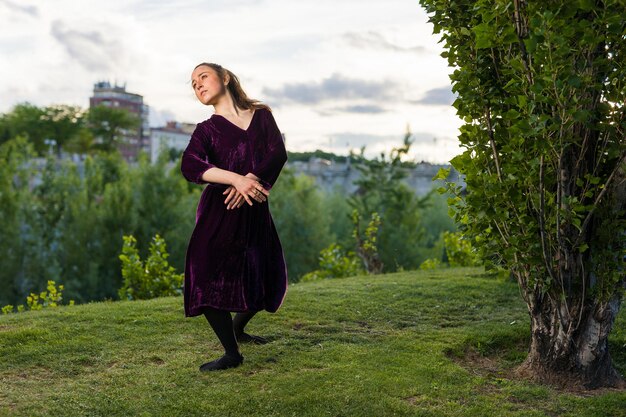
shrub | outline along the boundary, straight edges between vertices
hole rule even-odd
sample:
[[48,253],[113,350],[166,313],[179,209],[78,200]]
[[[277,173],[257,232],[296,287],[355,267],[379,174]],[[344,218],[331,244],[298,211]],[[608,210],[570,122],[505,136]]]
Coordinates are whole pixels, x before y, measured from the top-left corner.
[[370,274],[378,274],[382,272],[383,264],[380,259],[377,244],[377,235],[381,222],[381,218],[377,212],[373,212],[371,215],[371,219],[366,228],[363,237],[360,231],[360,221],[361,217],[357,209],[352,210],[352,219],[354,227],[353,236],[356,241],[357,254],[362,260],[366,270]]
[[339,245],[334,243],[321,251],[319,259],[319,269],[305,274],[300,281],[311,281],[328,278],[338,278],[364,274],[365,272],[361,266],[361,261],[353,251],[346,251]]
[[419,269],[422,270],[430,270],[444,267],[445,265],[438,259],[434,258],[430,258],[421,263]]
[[482,265],[480,258],[474,250],[469,240],[464,237],[461,232],[451,232],[445,231],[443,235],[444,237],[445,250],[447,255],[449,265],[452,267],[461,266],[478,266]]
[[[40,310],[44,308],[53,308],[61,305],[62,296],[62,292],[64,288],[64,285],[58,285],[58,290],[54,281],[50,279],[47,283],[47,291],[44,291],[38,294],[32,292],[27,298],[27,306],[29,310]],[[9,304],[3,307],[1,310],[3,314],[8,314],[14,312],[14,306]],[[17,312],[21,312],[25,310],[24,304],[17,307]],[[69,306],[74,305],[74,300],[70,300]]]
[[139,299],[149,299],[164,296],[182,295],[183,274],[177,274],[172,266],[167,261],[168,255],[164,239],[157,234],[153,238],[149,250],[150,254],[144,264],[140,258],[136,245],[136,239],[131,235],[123,237],[124,242],[122,253],[119,257],[122,263],[122,275],[124,279],[124,284],[118,291],[120,299],[134,300]]

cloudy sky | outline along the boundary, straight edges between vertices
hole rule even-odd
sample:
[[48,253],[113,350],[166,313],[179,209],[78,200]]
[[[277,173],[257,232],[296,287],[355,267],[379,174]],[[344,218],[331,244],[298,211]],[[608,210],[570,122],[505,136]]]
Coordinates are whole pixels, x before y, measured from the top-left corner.
[[15,104],[26,101],[42,106],[56,103],[73,104],[87,108],[94,83],[101,80],[125,84],[128,91],[142,95],[151,112],[151,126],[158,126],[169,120],[197,123],[209,117],[213,111],[196,100],[190,85],[190,73],[197,63],[205,61],[218,63],[237,74],[248,95],[270,105],[290,151],[323,149],[340,154],[366,146],[366,155],[373,156],[400,145],[408,125],[415,139],[410,156],[417,161],[445,162],[459,152],[456,137],[461,122],[455,114],[448,75],[452,70],[440,55],[442,48],[417,0],[130,0],[0,0],[0,113],[10,111]]

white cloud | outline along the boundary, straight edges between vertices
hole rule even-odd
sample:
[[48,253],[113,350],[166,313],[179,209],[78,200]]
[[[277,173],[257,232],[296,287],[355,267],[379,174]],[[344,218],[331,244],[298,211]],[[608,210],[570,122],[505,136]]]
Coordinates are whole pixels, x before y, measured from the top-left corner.
[[51,32],[52,36],[65,48],[69,56],[88,71],[108,73],[119,67],[124,67],[125,55],[126,55],[123,43],[116,39],[105,35],[103,32],[96,30],[83,31],[69,28],[60,20],[54,20],[52,23]]
[[36,17],[40,14],[36,6],[25,4],[19,4],[15,2],[8,0],[0,0],[0,8],[4,8],[11,12],[18,14],[24,14],[29,15],[33,17]]
[[394,52],[423,53],[427,51],[425,47],[420,45],[408,46],[404,46],[396,44],[388,40],[380,33],[370,30],[366,32],[346,32],[343,36],[347,43],[358,48],[369,49],[373,49]]
[[[94,83],[106,79],[126,84],[128,90],[140,94],[155,113],[150,122],[155,124],[169,118],[195,123],[208,117],[213,111],[197,102],[188,83],[193,66],[202,61],[216,62],[236,72],[249,96],[265,101],[273,107],[279,127],[288,136],[288,149],[301,150],[328,145],[328,137],[338,131],[371,136],[371,150],[389,148],[394,141],[400,143],[407,123],[419,131],[454,144],[460,122],[452,107],[436,104],[446,100],[445,86],[449,85],[447,62],[439,56],[441,46],[418,3],[410,0],[369,1],[293,0],[177,0],[173,1],[135,0],[110,0],[106,2],[62,0],[0,0],[0,59],[11,64],[0,66],[0,112],[8,112],[15,103],[27,101],[40,105],[62,102],[86,107]],[[422,144],[420,150],[430,158],[448,160],[456,147],[440,145],[435,146]],[[335,153],[344,149],[335,144]]]

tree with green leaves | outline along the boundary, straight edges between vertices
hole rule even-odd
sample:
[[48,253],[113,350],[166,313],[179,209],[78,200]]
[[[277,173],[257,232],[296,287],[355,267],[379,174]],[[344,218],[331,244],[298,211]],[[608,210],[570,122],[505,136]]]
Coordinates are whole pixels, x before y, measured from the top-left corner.
[[314,178],[306,175],[296,175],[291,168],[287,167],[282,170],[280,178],[273,189],[270,202],[274,220],[277,229],[285,252],[286,261],[289,268],[289,280],[297,283],[304,274],[315,269],[318,264],[318,256],[321,250],[334,241],[336,237],[330,230],[331,218],[326,205],[323,192],[316,186]]
[[466,150],[450,162],[466,177],[467,197],[460,196],[460,187],[448,184],[457,195],[451,201],[462,230],[471,237],[485,258],[494,259],[513,271],[530,314],[531,338],[528,356],[519,369],[520,373],[543,381],[576,384],[591,388],[624,384],[611,362],[608,340],[626,285],[625,263],[626,231],[626,64],[626,27],[623,1],[588,0],[528,2],[524,0],[462,0],[456,1],[420,0],[446,47],[443,56],[455,70],[450,77],[458,97],[453,105],[465,123],[460,129],[459,141]]
[[0,304],[14,304],[23,299],[28,293],[21,289],[30,285],[34,287],[27,270],[30,261],[40,261],[37,244],[41,241],[38,228],[32,221],[36,213],[35,206],[36,200],[31,192],[30,182],[35,170],[33,165],[29,163],[36,155],[33,145],[25,137],[19,136],[0,144],[0,254],[2,254],[2,268],[0,268]]
[[352,214],[352,218],[354,226],[353,235],[356,245],[356,253],[361,260],[365,269],[368,274],[378,274],[382,273],[383,263],[381,262],[376,241],[378,232],[381,222],[380,216],[376,212],[372,213],[371,219],[363,234],[361,231],[361,217],[357,209],[353,209]]
[[39,123],[43,124],[44,131],[46,132],[46,139],[51,140],[57,155],[60,157],[62,149],[67,149],[66,145],[76,141],[84,130],[83,120],[84,110],[78,106],[62,105],[53,105],[43,108]]
[[[354,166],[362,174],[354,183],[358,189],[347,199],[351,210],[357,210],[359,217],[370,220],[375,212],[381,218],[377,245],[383,272],[390,272],[402,268],[410,269],[418,267],[428,256],[424,256],[424,243],[427,238],[421,217],[428,204],[432,193],[420,197],[403,181],[408,175],[409,168],[402,159],[408,154],[413,141],[411,131],[407,129],[401,146],[393,148],[388,154],[381,152],[379,157],[370,160],[363,157],[365,147],[361,148],[361,163]],[[359,225],[359,234],[364,235],[367,224]]]
[[90,152],[93,136],[85,126],[85,111],[81,107],[62,104],[56,104],[40,108],[29,103],[22,103],[14,106],[10,112],[0,115],[0,144],[18,136],[25,136],[32,143],[38,155],[42,155],[53,152],[59,157],[62,151],[71,152],[86,153]]
[[139,129],[141,121],[139,117],[127,110],[118,108],[114,108],[102,105],[98,105],[89,109],[87,117],[89,128],[95,138],[99,138],[101,142],[94,145],[94,147],[107,151],[115,149],[117,143],[121,143],[124,139],[124,134],[128,131],[134,131]]
[[45,123],[40,122],[44,115],[44,110],[36,106],[29,103],[22,103],[14,106],[10,112],[0,115],[0,144],[20,136],[26,137],[32,145],[38,155],[42,155],[48,151],[48,146],[45,142],[47,135]]

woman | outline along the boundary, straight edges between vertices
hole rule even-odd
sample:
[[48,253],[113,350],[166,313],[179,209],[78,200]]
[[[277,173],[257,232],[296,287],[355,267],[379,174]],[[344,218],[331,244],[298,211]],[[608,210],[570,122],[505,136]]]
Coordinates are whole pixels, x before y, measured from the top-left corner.
[[[276,312],[283,301],[287,290],[287,271],[282,247],[270,213],[268,195],[288,157],[282,136],[269,107],[247,97],[235,74],[215,63],[201,63],[192,71],[191,82],[197,98],[202,104],[214,106],[214,114],[208,119],[198,124],[182,156],[181,173],[188,181],[205,185],[196,212],[196,223],[187,248],[185,268],[184,295],[185,317],[191,317],[203,314],[218,337],[225,350],[224,356],[200,366],[200,371],[211,371],[239,366],[244,360],[238,348],[238,342],[267,343],[265,338],[244,333],[244,327],[257,311]],[[237,312],[233,320],[230,311]]]

